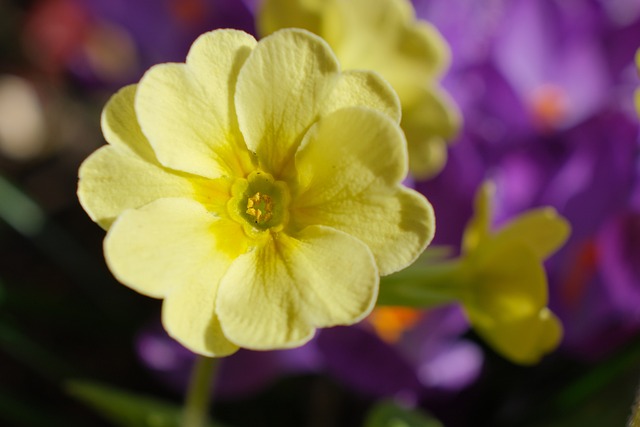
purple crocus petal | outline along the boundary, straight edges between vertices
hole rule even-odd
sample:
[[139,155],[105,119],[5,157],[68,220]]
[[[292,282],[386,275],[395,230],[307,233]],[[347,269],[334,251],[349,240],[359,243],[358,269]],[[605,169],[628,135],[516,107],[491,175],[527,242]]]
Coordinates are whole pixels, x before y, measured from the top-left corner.
[[437,220],[437,228],[434,239],[433,244],[449,246],[453,248],[459,248],[464,227],[471,217],[473,212],[473,195],[478,185],[484,179],[484,165],[476,146],[473,145],[469,139],[463,138],[450,148],[448,160],[442,172],[432,180],[416,183],[416,189],[426,196],[433,205]]
[[540,204],[549,204],[558,208],[562,214],[568,218],[572,225],[572,238],[581,239],[594,234],[610,215],[616,213],[627,205],[637,173],[638,151],[637,137],[638,133],[638,124],[622,113],[604,113],[563,135],[564,149],[568,155],[565,161],[565,166],[556,173],[540,200]]
[[259,351],[241,350],[229,357],[222,359],[216,387],[219,398],[232,398],[255,393],[265,388],[282,376],[315,373],[322,371],[323,363],[316,338],[301,347],[287,350],[267,351]]
[[418,379],[428,394],[459,391],[474,382],[478,377],[482,369],[484,357],[480,348],[474,343],[459,337],[469,329],[469,324],[461,308],[455,304],[430,310],[416,326],[407,332],[397,346],[399,351],[415,368]]
[[600,230],[599,238],[600,267],[604,281],[609,284],[606,288],[613,302],[617,308],[632,317],[640,320],[640,261],[640,211],[627,211],[613,218]]
[[[216,398],[231,398],[248,395],[262,390],[283,375],[287,375],[320,372],[322,363],[315,339],[303,346],[296,349],[265,352],[251,351],[242,349],[230,356],[221,359],[215,386]],[[166,334],[160,323],[155,323],[142,329],[136,340],[136,351],[143,364],[163,383],[172,389],[182,393],[187,389],[191,369],[196,356]]]
[[182,393],[187,389],[191,367],[195,359],[194,354],[167,335],[159,322],[155,322],[141,329],[136,338],[135,345],[137,354],[143,365],[147,367],[155,377],[169,388]]
[[[138,0],[134,1],[122,0],[84,0],[83,5],[96,22],[96,28],[105,27],[115,28],[132,41],[138,55],[137,71],[127,76],[127,81],[120,82],[104,82],[123,84],[137,81],[145,70],[156,63],[183,61],[193,41],[202,33],[218,28],[234,28],[255,33],[252,15],[244,3],[237,0]],[[80,76],[87,80],[91,79],[91,68],[85,57],[79,57],[70,65]],[[98,80],[100,75],[94,75],[93,79]]]
[[503,17],[505,0],[412,0],[417,16],[434,24],[439,30],[450,45],[454,54],[452,66],[453,69],[461,68],[471,63],[476,63],[486,57],[491,48],[491,43],[498,24]]
[[383,341],[370,331],[355,327],[334,327],[320,332],[318,338],[318,344],[326,366],[327,372],[348,386],[367,396],[376,397],[397,397],[409,403],[415,402],[420,394],[421,386],[411,365],[391,346]]
[[497,64],[520,93],[522,98],[528,100],[534,113],[545,108],[552,117],[541,117],[543,126],[570,126],[594,112],[609,96],[611,82],[599,41],[599,35],[593,9],[582,2],[572,2],[570,6],[561,6],[551,2],[542,2],[534,0],[516,0],[511,2],[508,12],[509,19],[505,20],[495,43],[495,55]]

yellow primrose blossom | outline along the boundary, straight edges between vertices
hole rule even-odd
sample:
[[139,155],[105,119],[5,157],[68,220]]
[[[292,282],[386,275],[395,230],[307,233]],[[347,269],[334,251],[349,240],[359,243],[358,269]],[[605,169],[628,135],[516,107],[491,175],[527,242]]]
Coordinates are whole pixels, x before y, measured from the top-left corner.
[[144,295],[163,299],[162,321],[169,334],[196,353],[212,356],[228,355],[238,348],[267,349],[294,347],[310,340],[316,328],[358,322],[371,311],[378,293],[379,277],[406,267],[423,251],[435,232],[432,206],[418,193],[400,185],[407,172],[406,143],[399,124],[399,101],[390,86],[377,75],[362,71],[342,71],[327,43],[306,30],[281,30],[257,43],[249,34],[233,30],[216,30],[196,39],[184,64],[162,64],[150,68],[138,84],[126,87],[113,96],[103,110],[102,129],[108,144],[91,155],[80,168],[79,200],[90,217],[108,231],[103,248],[108,266],[118,280]]
[[491,183],[485,183],[480,189],[476,197],[475,214],[464,233],[461,271],[467,281],[474,284],[459,296],[470,321],[479,334],[500,352],[513,361],[525,364],[537,362],[542,356],[556,348],[562,336],[562,328],[558,319],[547,307],[547,277],[542,262],[558,249],[567,239],[570,228],[568,222],[557,214],[553,208],[547,207],[532,210],[516,217],[494,233],[490,229],[492,217],[491,205],[494,188]]
[[418,178],[427,178],[438,173],[446,163],[447,141],[454,137],[460,126],[461,119],[457,108],[449,96],[439,85],[440,78],[449,65],[450,55],[448,46],[438,31],[431,24],[416,19],[414,10],[409,0],[264,0],[258,13],[257,24],[259,33],[266,35],[282,28],[293,27],[305,28],[323,37],[333,49],[344,69],[370,69],[378,72],[397,90],[402,106],[402,127],[407,137],[411,172]]
[[491,183],[485,183],[478,192],[475,203],[475,212],[464,233],[462,254],[458,260],[442,260],[436,264],[418,263],[400,273],[391,276],[382,284],[379,305],[403,305],[413,307],[429,307],[456,302],[461,303],[472,326],[495,350],[514,362],[524,364],[536,363],[543,356],[557,347],[562,335],[562,327],[555,315],[547,308],[547,281],[543,261],[559,248],[569,236],[569,224],[550,207],[534,209],[516,217],[496,231],[491,230],[492,215],[491,206],[494,189]]

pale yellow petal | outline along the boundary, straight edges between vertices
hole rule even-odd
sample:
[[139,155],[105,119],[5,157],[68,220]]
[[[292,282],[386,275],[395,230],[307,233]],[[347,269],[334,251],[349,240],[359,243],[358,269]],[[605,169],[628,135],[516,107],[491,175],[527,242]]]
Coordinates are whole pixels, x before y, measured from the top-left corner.
[[554,350],[559,344],[562,337],[562,325],[554,314],[544,307],[540,312],[520,318],[511,319],[507,322],[492,325],[491,329],[479,331],[492,346],[498,352],[511,361],[519,364],[528,365],[538,363],[542,357]]
[[468,291],[463,297],[465,308],[471,319],[472,324],[480,330],[495,330],[495,324],[505,324],[535,315],[547,305],[547,283],[545,271],[540,261],[528,247],[521,244],[495,244],[489,242],[478,247],[475,254],[464,261],[469,264]]
[[422,252],[433,236],[435,228],[433,211],[427,200],[416,192],[400,187],[399,183],[406,173],[406,150],[401,131],[388,117],[374,111],[358,108],[349,108],[340,110],[322,119],[309,131],[301,148],[296,157],[296,165],[299,175],[298,193],[293,199],[291,219],[301,227],[313,224],[328,225],[352,235],[366,243],[373,252],[381,274],[386,275],[407,266]]
[[448,156],[448,143],[440,137],[435,136],[430,138],[421,137],[410,142],[411,135],[408,134],[409,169],[412,176],[417,180],[425,180],[434,177],[442,171],[446,164]]
[[416,84],[438,76],[448,65],[450,53],[447,45],[437,30],[426,22],[416,20],[409,0],[329,0],[323,10],[321,34],[333,48],[344,69],[373,69],[387,79],[398,93],[403,105],[411,104],[415,96],[413,89]]
[[263,37],[268,35],[280,29],[293,27],[306,29],[319,35],[321,12],[322,8],[326,0],[264,0],[260,4],[256,19],[257,31]]
[[473,252],[481,242],[489,236],[493,219],[493,201],[496,189],[495,184],[488,180],[483,182],[476,192],[474,202],[474,212],[473,216],[465,228],[462,245],[463,252],[468,253]]
[[408,145],[410,173],[418,179],[425,179],[435,176],[446,164],[448,141],[456,135],[461,125],[461,115],[455,103],[443,90],[436,86],[426,86],[422,84],[414,89],[418,99],[410,106],[404,107],[401,125],[406,135]]
[[119,145],[105,146],[96,151],[82,163],[79,172],[78,195],[81,204],[92,220],[107,230],[116,217],[126,209],[137,208],[157,199],[167,197],[176,197],[193,198],[197,197],[197,184],[189,180],[186,176],[175,173],[162,167],[158,164],[149,162]]
[[163,322],[170,335],[195,352],[210,355],[224,355],[234,351],[235,347],[221,333],[214,306],[219,281],[233,259],[247,249],[241,226],[228,220],[216,218],[197,202],[183,199],[162,199],[138,209],[128,210],[121,215],[108,232],[104,246],[106,260],[111,271],[120,282],[145,295],[157,298],[167,298],[163,307]]
[[103,135],[108,143],[122,150],[130,150],[142,159],[150,163],[158,163],[152,148],[140,128],[134,109],[134,103],[137,87],[137,85],[130,85],[121,89],[109,99],[103,110],[101,118],[101,124]]
[[558,214],[554,208],[550,207],[545,207],[528,211],[516,217],[504,225],[496,234],[493,238],[501,241],[505,243],[516,241],[526,245],[530,248],[541,261],[547,258],[555,252],[568,239],[570,232],[570,225],[568,221]]
[[321,115],[326,115],[338,109],[347,107],[360,106],[377,110],[391,117],[394,121],[399,122],[401,117],[401,110],[399,98],[393,89],[379,74],[369,71],[350,70],[342,73],[338,76],[333,89],[329,96],[325,99],[325,104],[322,109]]
[[354,323],[364,318],[372,309],[376,299],[379,279],[375,263],[370,251],[363,243],[344,233],[324,227],[309,227],[294,237],[281,234],[270,239],[262,246],[234,261],[221,283],[217,301],[217,309],[225,335],[232,341],[240,346],[255,349],[269,349],[295,347],[301,345],[312,337],[315,328]]
[[235,99],[240,127],[250,150],[256,152],[262,168],[276,177],[280,177],[282,172],[290,161],[306,131],[316,119],[324,100],[333,87],[338,67],[337,61],[328,45],[320,38],[307,31],[296,29],[286,29],[277,32],[263,39],[246,61],[239,75]]
[[170,168],[210,178],[245,173],[252,161],[237,128],[232,97],[239,69],[257,42],[249,35],[237,30],[218,30],[200,36],[190,50],[186,64],[163,64],[152,67],[143,77],[138,86],[135,102],[135,109],[143,132],[149,140],[160,162]]
[[[226,356],[236,351],[238,347],[227,339],[222,331],[221,326],[215,308],[215,301],[217,296],[220,274],[228,265],[227,261],[218,264],[215,273],[208,269],[211,274],[206,280],[191,281],[188,285],[174,289],[164,300],[162,308],[162,322],[168,334],[183,345],[192,351],[199,354],[212,357],[219,357]],[[215,280],[215,286],[210,283]]]

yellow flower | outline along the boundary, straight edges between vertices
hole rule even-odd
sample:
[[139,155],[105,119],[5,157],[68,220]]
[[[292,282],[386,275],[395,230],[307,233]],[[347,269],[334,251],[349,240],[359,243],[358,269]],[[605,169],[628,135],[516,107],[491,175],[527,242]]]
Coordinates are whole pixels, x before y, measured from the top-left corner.
[[[640,89],[637,89],[635,93],[635,105],[637,114],[640,116]],[[638,73],[640,76],[640,50],[639,48],[636,52],[635,60]]]
[[543,261],[560,247],[568,237],[570,226],[553,208],[546,207],[529,211],[513,219],[494,233],[490,229],[492,217],[491,204],[494,188],[490,183],[484,183],[476,197],[475,214],[464,233],[462,262],[460,270],[461,282],[466,283],[459,295],[461,301],[471,323],[481,336],[497,350],[511,360],[523,364],[535,363],[544,355],[557,347],[562,335],[561,323],[547,307],[547,282]]
[[447,140],[455,136],[460,126],[461,118],[457,108],[446,92],[439,85],[439,79],[449,65],[450,57],[448,46],[436,29],[427,22],[416,20],[415,13],[409,0],[264,0],[258,15],[258,31],[265,35],[282,28],[293,27],[305,28],[323,37],[333,49],[344,69],[370,69],[379,72],[396,90],[401,101],[403,115],[401,125],[407,137],[411,172],[418,178],[427,178],[438,173],[446,162]]
[[213,356],[229,355],[240,346],[259,350],[299,346],[311,338],[316,328],[358,322],[371,311],[378,293],[379,277],[408,266],[428,244],[434,233],[433,211],[424,197],[400,184],[407,172],[406,144],[398,123],[400,113],[398,101],[390,86],[377,75],[361,71],[341,72],[335,56],[323,40],[304,30],[282,30],[257,43],[249,34],[232,30],[219,30],[202,35],[191,48],[185,64],[163,64],[152,67],[137,84],[125,88],[112,97],[103,111],[102,126],[107,145],[90,156],[80,168],[79,199],[90,217],[108,230],[104,245],[108,267],[120,282],[145,295],[163,299],[162,321],[169,334],[196,353]]
[[547,280],[543,262],[564,243],[571,231],[568,222],[549,207],[534,209],[516,217],[496,231],[491,230],[492,217],[491,206],[494,189],[491,183],[485,183],[478,192],[475,203],[475,212],[464,233],[462,254],[459,259],[434,261],[433,257],[426,257],[409,268],[386,278],[380,289],[378,305],[417,307],[424,308],[453,303],[460,303],[474,329],[499,353],[514,362],[522,364],[532,364],[557,347],[562,335],[562,327],[557,318],[547,307]]

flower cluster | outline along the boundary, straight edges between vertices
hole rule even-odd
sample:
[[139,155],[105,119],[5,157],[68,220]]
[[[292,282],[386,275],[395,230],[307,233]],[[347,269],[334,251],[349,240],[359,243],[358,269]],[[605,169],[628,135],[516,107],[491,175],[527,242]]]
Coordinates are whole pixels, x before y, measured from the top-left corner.
[[211,356],[229,355],[239,347],[269,349],[298,346],[311,339],[316,328],[357,322],[369,313],[377,300],[379,278],[409,265],[421,253],[434,235],[433,209],[422,195],[400,185],[407,173],[406,142],[399,126],[400,108],[396,95],[383,79],[367,71],[341,71],[336,58],[324,40],[304,30],[281,30],[258,42],[245,32],[221,29],[201,36],[193,45],[184,64],[171,63],[153,66],[137,85],[128,86],[113,96],[103,111],[102,130],[108,143],[85,161],[80,170],[79,199],[91,218],[108,230],[104,246],[108,267],[121,282],[145,295],[164,299],[162,318],[168,332],[192,351]]
[[290,27],[305,28],[324,38],[334,50],[344,69],[369,69],[380,73],[398,93],[402,107],[402,127],[407,137],[411,172],[416,178],[426,178],[437,174],[445,164],[447,155],[447,142],[457,133],[461,119],[457,108],[446,91],[441,88],[439,80],[448,67],[450,54],[448,46],[436,28],[428,22],[416,19],[413,7],[409,0],[264,0],[260,6],[257,19],[258,31],[262,34],[269,34],[278,29]]
[[538,362],[540,358],[557,347],[562,335],[562,328],[556,316],[548,309],[547,280],[543,262],[563,244],[569,235],[569,224],[552,208],[548,207],[532,210],[515,217],[496,231],[492,230],[493,217],[492,210],[494,187],[491,183],[486,183],[476,192],[475,213],[465,229],[462,246],[464,250],[458,259],[434,263],[417,263],[410,268],[386,279],[381,289],[379,304],[388,305],[423,306],[435,306],[450,303],[460,303],[471,325],[495,350],[516,363],[529,364]]

